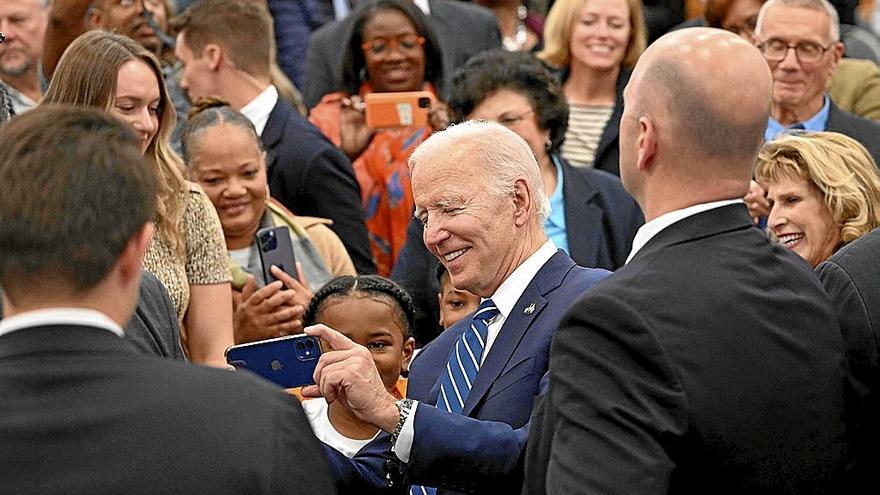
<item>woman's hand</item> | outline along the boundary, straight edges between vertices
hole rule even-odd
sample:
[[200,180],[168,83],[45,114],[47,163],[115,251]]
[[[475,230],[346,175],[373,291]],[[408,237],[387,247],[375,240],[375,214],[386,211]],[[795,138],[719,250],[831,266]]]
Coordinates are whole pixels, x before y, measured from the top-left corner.
[[762,186],[752,179],[750,186],[750,190],[743,199],[747,207],[754,222],[757,224],[761,217],[769,216],[770,210],[770,205],[766,196],[766,192]]
[[341,148],[348,155],[350,159],[355,160],[369,144],[376,130],[366,126],[364,113],[365,107],[363,100],[359,96],[355,95],[348,98],[343,98],[341,102],[342,107],[341,112]]
[[428,114],[428,122],[434,131],[441,131],[448,127],[450,120],[450,111],[448,105],[443,102],[437,101],[430,110]]
[[270,269],[278,280],[257,290],[254,277],[249,275],[241,294],[241,303],[236,307],[233,320],[236,344],[263,340],[302,332],[303,316],[312,296],[304,278],[299,263],[297,263],[298,275],[303,284],[275,266]]

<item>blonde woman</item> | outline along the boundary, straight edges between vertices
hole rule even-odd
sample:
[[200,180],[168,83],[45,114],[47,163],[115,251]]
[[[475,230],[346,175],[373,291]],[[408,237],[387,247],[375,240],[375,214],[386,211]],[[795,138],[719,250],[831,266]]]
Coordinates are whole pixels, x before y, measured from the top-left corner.
[[848,136],[832,132],[816,132],[784,135],[765,144],[759,154],[755,180],[766,189],[771,208],[768,220],[768,230],[784,245],[803,257],[813,267],[824,261],[840,248],[865,234],[880,225],[880,176],[876,165],[864,146]]
[[196,184],[183,180],[181,159],[169,148],[169,138],[177,119],[163,80],[159,63],[153,54],[127,37],[102,31],[91,31],[77,38],[63,53],[42,104],[65,104],[103,108],[129,124],[141,141],[144,155],[154,167],[160,182],[155,234],[145,257],[144,266],[159,278],[167,288],[181,322],[181,343],[192,362],[225,367],[224,349],[232,343],[232,311],[227,256],[220,223],[211,203]]
[[634,65],[646,46],[646,29],[640,0],[557,0],[549,11],[544,30],[544,48],[537,57],[558,69],[570,112],[564,144],[561,149],[561,155],[574,166],[588,166],[619,174],[618,130],[623,108],[622,94]]

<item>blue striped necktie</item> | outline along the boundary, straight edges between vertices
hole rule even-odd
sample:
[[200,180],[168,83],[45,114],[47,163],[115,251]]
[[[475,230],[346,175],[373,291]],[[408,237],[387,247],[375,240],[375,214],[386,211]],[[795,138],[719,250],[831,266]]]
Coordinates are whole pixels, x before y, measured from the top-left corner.
[[[475,380],[481,364],[487,338],[489,321],[500,312],[491,299],[485,299],[474,314],[470,326],[455,343],[446,365],[441,381],[440,389],[436,404],[439,409],[458,414],[462,412],[465,403]],[[436,494],[436,488],[413,485],[410,490],[411,495],[432,495]]]

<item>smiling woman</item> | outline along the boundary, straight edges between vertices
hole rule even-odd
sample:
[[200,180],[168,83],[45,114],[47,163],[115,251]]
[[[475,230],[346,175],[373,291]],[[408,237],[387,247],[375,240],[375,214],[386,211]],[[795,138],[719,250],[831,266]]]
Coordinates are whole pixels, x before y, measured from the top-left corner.
[[785,135],[766,143],[759,154],[755,175],[757,180],[768,192],[771,208],[768,220],[768,231],[784,245],[798,254],[814,267],[828,258],[841,247],[880,226],[880,175],[873,160],[864,147],[856,141],[844,135],[830,132]]
[[398,0],[372,0],[359,10],[354,21],[343,63],[344,91],[327,95],[311,110],[310,119],[333,143],[342,148],[351,159],[361,191],[373,255],[379,274],[388,276],[406,239],[406,230],[412,216],[413,206],[407,159],[414,149],[429,136],[433,129],[430,125],[403,125],[399,127],[376,129],[366,125],[362,100],[371,93],[426,91],[436,95],[442,88],[442,59],[438,42],[423,13],[410,2]]

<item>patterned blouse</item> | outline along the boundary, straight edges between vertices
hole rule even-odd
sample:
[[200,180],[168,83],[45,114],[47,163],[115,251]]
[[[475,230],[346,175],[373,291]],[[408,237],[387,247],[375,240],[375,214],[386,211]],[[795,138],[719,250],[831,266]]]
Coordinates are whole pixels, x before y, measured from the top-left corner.
[[[189,285],[206,285],[230,282],[228,255],[222,229],[217,213],[210,201],[198,185],[187,181],[188,191],[181,194],[186,196],[184,213],[178,224],[178,230],[182,233],[185,246],[185,258],[175,252],[169,240],[163,237],[157,229],[147,250],[144,261],[144,267],[156,275],[165,286],[177,312],[178,318],[182,322],[187,311],[190,297]],[[181,325],[181,343],[184,350],[188,350],[185,326]]]
[[561,150],[561,155],[573,165],[579,167],[592,167],[599,142],[610,117],[614,110],[614,106],[600,106],[569,104],[570,111],[567,130]]

